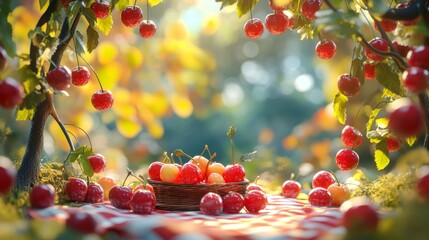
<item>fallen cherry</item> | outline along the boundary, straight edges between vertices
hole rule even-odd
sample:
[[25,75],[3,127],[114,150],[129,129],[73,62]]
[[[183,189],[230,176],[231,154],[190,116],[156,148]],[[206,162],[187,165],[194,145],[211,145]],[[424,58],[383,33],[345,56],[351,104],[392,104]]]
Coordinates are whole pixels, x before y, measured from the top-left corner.
[[308,200],[311,205],[313,206],[320,207],[329,206],[331,202],[331,196],[327,189],[319,187],[316,187],[311,190],[308,196]]
[[98,224],[96,220],[90,213],[83,211],[73,211],[69,216],[66,221],[66,226],[76,232],[85,234],[96,233],[98,230]]
[[65,190],[67,195],[70,199],[72,201],[80,202],[84,202],[88,189],[87,183],[83,180],[79,178],[77,178],[71,177],[73,178],[69,178],[68,182],[66,183]]
[[257,213],[261,210],[265,209],[268,203],[268,199],[265,193],[261,191],[257,190],[254,190],[247,192],[244,198],[244,205],[247,210],[251,213]]
[[221,197],[218,193],[209,192],[204,195],[201,199],[199,207],[201,212],[208,215],[219,215],[222,213],[223,209],[223,202]]
[[301,185],[299,182],[292,180],[287,180],[283,183],[282,188],[282,195],[286,198],[297,198],[301,191]]
[[130,207],[129,203],[133,195],[132,189],[130,187],[126,186],[121,186],[117,185],[110,190],[109,194],[109,198],[112,205],[113,206],[120,209],[130,209]]
[[155,195],[151,192],[147,190],[140,189],[136,191],[135,191],[129,203],[131,209],[134,213],[141,214],[150,214],[154,210],[156,203],[156,199]]
[[231,214],[235,214],[239,213],[244,206],[244,197],[240,194],[236,192],[230,192],[225,195],[224,195],[222,199],[223,201],[223,211],[226,213]]
[[29,196],[30,200],[30,204],[32,208],[35,208],[42,209],[50,207],[54,205],[55,195],[55,190],[53,186],[49,184],[40,184],[34,187],[33,187],[31,191]]
[[88,187],[88,190],[85,198],[85,202],[90,203],[99,203],[103,202],[104,198],[104,191],[100,184],[93,182],[91,182]]

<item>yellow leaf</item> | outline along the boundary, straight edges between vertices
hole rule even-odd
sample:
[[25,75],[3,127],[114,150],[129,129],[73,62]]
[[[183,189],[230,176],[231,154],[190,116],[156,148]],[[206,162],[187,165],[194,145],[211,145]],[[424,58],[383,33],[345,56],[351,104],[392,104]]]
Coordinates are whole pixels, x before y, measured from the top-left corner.
[[113,25],[113,18],[111,14],[109,14],[106,18],[102,19],[97,19],[96,21],[96,25],[100,31],[101,31],[106,35],[108,35]]
[[111,90],[111,92],[116,85],[120,77],[122,77],[122,70],[119,63],[117,64],[113,63],[106,66],[100,67],[97,69],[97,73],[102,83],[104,89]]
[[376,144],[376,148],[375,153],[374,152],[376,166],[377,170],[382,170],[388,165],[390,161],[388,151],[387,144],[385,140],[382,141]]
[[113,106],[113,111],[118,115],[123,118],[127,118],[129,119],[133,118],[136,114],[136,110],[134,105],[132,104],[131,103],[131,96],[128,90],[123,88],[119,88],[115,90],[115,96],[114,94],[115,99],[115,103]]
[[128,67],[135,69],[141,66],[143,62],[144,58],[141,50],[133,46],[129,48],[125,55],[126,62]]
[[161,0],[148,0],[149,3],[151,7],[155,6],[161,3],[163,1]]
[[128,119],[119,119],[116,121],[116,125],[119,132],[125,137],[129,138],[133,138],[141,131],[141,127],[140,124],[135,123],[135,122]]
[[107,41],[103,42],[98,46],[98,61],[103,65],[112,63],[117,56],[118,55],[118,51],[116,46],[111,42]]
[[180,117],[185,118],[189,117],[192,114],[193,110],[193,105],[192,103],[187,96],[175,94],[172,94],[170,101],[172,106],[173,111]]
[[378,127],[383,128],[387,128],[389,120],[388,118],[378,118],[380,119],[376,119],[376,123]]
[[348,98],[342,94],[341,93],[337,93],[335,96],[333,103],[334,111],[334,115],[341,124],[345,124],[346,118],[347,117],[346,110],[346,103],[348,102]]
[[164,134],[164,129],[162,125],[159,121],[154,121],[147,126],[149,134],[154,138],[156,139],[160,139]]

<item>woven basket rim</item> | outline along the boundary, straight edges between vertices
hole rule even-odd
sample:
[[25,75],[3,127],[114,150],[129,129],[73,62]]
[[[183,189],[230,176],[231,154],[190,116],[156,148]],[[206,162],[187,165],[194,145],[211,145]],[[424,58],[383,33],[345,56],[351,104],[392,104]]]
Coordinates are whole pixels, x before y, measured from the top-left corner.
[[151,184],[156,184],[170,186],[188,186],[186,187],[193,186],[205,186],[203,187],[212,186],[219,186],[238,185],[244,185],[249,183],[249,180],[245,179],[245,180],[241,182],[237,182],[219,183],[211,183],[213,184],[205,183],[192,184],[176,183],[170,183],[154,180],[148,178],[147,181]]

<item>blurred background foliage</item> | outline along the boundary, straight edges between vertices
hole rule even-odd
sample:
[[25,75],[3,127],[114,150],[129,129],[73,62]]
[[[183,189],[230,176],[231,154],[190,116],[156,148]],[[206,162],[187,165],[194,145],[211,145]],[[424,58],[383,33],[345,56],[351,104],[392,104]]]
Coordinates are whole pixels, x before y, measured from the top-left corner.
[[[322,37],[331,38],[337,43],[337,53],[333,60],[327,61],[316,59],[313,49],[318,40],[300,40],[300,36],[293,30],[288,30],[284,35],[272,36],[266,31],[260,39],[248,40],[243,31],[243,25],[250,16],[244,16],[239,19],[233,7],[227,7],[220,11],[220,3],[204,0],[182,0],[178,1],[166,1],[150,9],[150,17],[157,25],[157,34],[152,39],[141,39],[137,29],[127,29],[121,22],[117,11],[113,12],[114,23],[109,35],[101,37],[99,46],[93,53],[83,56],[95,69],[105,89],[112,90],[115,100],[112,110],[98,113],[90,104],[91,94],[99,88],[93,74],[90,84],[84,87],[71,87],[68,97],[59,95],[55,98],[57,110],[63,121],[78,126],[88,132],[95,152],[102,153],[108,160],[108,172],[103,174],[116,176],[125,175],[127,165],[134,169],[143,168],[161,157],[164,151],[171,152],[179,147],[192,156],[200,153],[206,145],[217,154],[216,161],[228,164],[231,160],[230,143],[225,133],[229,125],[237,126],[237,133],[234,140],[238,154],[258,150],[256,160],[244,164],[250,181],[260,174],[261,182],[270,182],[274,186],[278,186],[293,173],[300,175],[304,182],[310,180],[314,172],[320,169],[335,170],[335,154],[342,146],[340,136],[342,127],[333,116],[331,102],[337,90],[336,82],[339,75],[348,72],[354,46],[352,41],[327,35]],[[0,109],[0,139],[2,143],[0,153],[19,161],[23,156],[30,122],[14,122],[15,113]],[[28,53],[29,43],[28,31],[32,29],[44,9],[39,10],[38,1],[21,1],[10,17],[13,26],[13,34],[19,54]],[[69,151],[67,143],[56,123],[50,120],[46,129],[44,161],[64,161]],[[364,132],[369,110],[360,105],[374,94],[377,82],[366,82],[360,95],[350,100],[348,107],[348,123]],[[356,149],[361,158],[361,167],[375,169],[370,143],[366,141]],[[72,125],[66,127],[71,132],[77,145],[86,145],[90,144],[84,133]],[[252,16],[262,19],[272,11],[265,0],[259,2]],[[69,48],[62,63],[71,69],[77,66],[73,48]],[[140,6],[147,17],[145,1],[136,1]],[[399,153],[395,153],[389,157],[394,161]],[[17,61],[8,67],[18,68]]]

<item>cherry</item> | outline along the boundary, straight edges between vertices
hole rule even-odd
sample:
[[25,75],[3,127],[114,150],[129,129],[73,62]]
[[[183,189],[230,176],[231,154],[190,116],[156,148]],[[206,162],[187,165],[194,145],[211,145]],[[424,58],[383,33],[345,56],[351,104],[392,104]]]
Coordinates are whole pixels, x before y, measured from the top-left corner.
[[329,59],[333,58],[336,53],[336,46],[335,42],[331,40],[323,39],[318,42],[315,47],[315,51],[317,56],[322,59]]
[[281,12],[285,10],[287,5],[287,1],[280,2],[276,0],[269,0],[269,5],[272,10],[276,12]]
[[255,183],[253,183],[249,184],[246,188],[246,192],[248,192],[254,190],[258,190],[264,192],[265,192],[261,186]]
[[151,20],[145,20],[140,24],[139,29],[140,36],[144,38],[149,38],[153,37],[156,33],[156,27],[155,23]]
[[112,93],[108,90],[98,90],[92,95],[91,102],[94,108],[101,111],[104,110],[110,109],[113,104],[114,100]]
[[402,146],[402,142],[398,139],[394,137],[390,136],[386,138],[387,146],[389,152],[394,152],[398,151],[401,147]]
[[410,67],[414,66],[415,67],[420,67],[425,69],[429,69],[429,46],[416,46],[418,47],[414,47],[410,52],[409,51],[407,56],[408,62]]
[[55,195],[55,190],[53,186],[49,184],[40,184],[34,187],[33,187],[29,195],[31,207],[41,209],[50,207],[54,205]]
[[183,183],[180,173],[182,169],[183,166],[177,163],[174,163],[174,165],[178,168],[179,172],[179,173],[175,182],[175,183],[180,184],[182,184]]
[[305,0],[301,7],[301,11],[303,16],[310,20],[315,19],[315,13],[320,9],[322,5],[322,1],[320,0]]
[[199,207],[201,212],[208,215],[219,215],[222,213],[223,209],[223,202],[221,197],[218,193],[209,192],[204,195],[201,199]]
[[362,200],[362,198],[355,198],[342,203],[341,209],[343,212],[342,223],[349,233],[353,234],[361,234],[367,232],[375,232],[377,228],[379,222],[379,218],[378,214],[374,208],[369,203]]
[[313,176],[312,183],[313,188],[321,187],[326,189],[332,184],[336,182],[335,178],[332,173],[325,171],[324,172],[323,170],[318,172]]
[[127,6],[121,13],[121,20],[123,24],[127,27],[133,28],[137,26],[142,22],[143,18],[143,14],[141,9],[137,6]]
[[160,174],[160,170],[164,163],[157,161],[152,163],[151,163],[148,168],[148,175],[150,179],[158,181],[161,181]]
[[[381,38],[377,37],[375,38],[373,38],[369,43],[372,47],[378,50],[383,52],[387,52],[389,47],[387,41]],[[386,58],[387,57],[378,54],[374,52],[370,49],[369,48],[365,48],[365,54],[368,59],[375,61],[380,61]]]
[[235,165],[230,165],[226,166],[225,171],[223,175],[223,179],[224,178],[226,183],[233,182],[243,182],[245,178],[245,170],[243,166],[239,164],[233,164]]
[[195,156],[188,162],[194,164],[198,166],[201,172],[202,178],[205,178],[206,176],[206,172],[208,167],[207,165],[209,164],[209,160],[203,156],[197,155]]
[[340,170],[347,171],[354,169],[358,164],[359,162],[359,155],[354,151],[350,149],[346,148],[347,149],[342,149],[337,152],[336,157],[336,163]]
[[424,199],[429,202],[429,174],[427,174],[418,179],[417,186],[417,191],[420,197]]
[[70,199],[72,201],[80,202],[84,202],[88,189],[87,183],[83,180],[79,178],[77,178],[71,177],[66,184],[65,189],[67,195]]
[[244,197],[240,194],[236,192],[230,192],[223,196],[222,201],[223,199],[223,212],[230,214],[235,214],[239,213],[244,206]]
[[210,164],[207,169],[207,175],[210,175],[212,173],[217,173],[221,175],[225,172],[225,168],[223,164],[221,163],[216,162],[211,164]]
[[24,90],[22,86],[19,82],[12,78],[7,78],[0,82],[0,106],[8,109],[15,108],[20,104],[22,103],[24,96]]
[[[395,30],[397,26],[397,21],[388,19],[382,19],[380,22],[385,32],[387,33],[391,32]],[[376,30],[379,30],[376,24],[374,22],[374,26]]]
[[247,20],[244,26],[244,31],[247,37],[251,39],[255,39],[260,37],[263,33],[264,32],[264,28],[263,24],[261,20],[257,18],[254,18]]
[[365,62],[363,63],[364,71],[364,75],[365,79],[369,79],[368,80],[376,78],[375,77],[375,65],[369,62]]
[[69,88],[70,87],[71,79],[71,75],[70,71],[67,67],[63,66],[58,66],[53,69],[47,73],[46,78],[47,82],[56,90],[64,90]]
[[413,49],[412,48],[408,46],[402,45],[398,43],[395,41],[394,40],[393,45],[396,50],[401,56],[405,58],[406,57],[407,57],[409,51]]
[[272,13],[267,15],[265,19],[265,26],[268,31],[272,34],[274,35],[278,35],[284,33],[288,28],[289,23],[289,19],[287,15],[282,12],[275,12],[277,13]]
[[409,67],[403,74],[403,82],[405,86],[410,92],[415,93],[420,93],[426,90],[426,89],[429,85],[429,71],[420,67]]
[[66,226],[76,232],[86,234],[94,233],[98,231],[98,224],[95,218],[90,213],[83,211],[73,211],[69,216],[66,221]]
[[247,192],[244,198],[244,205],[247,210],[251,213],[257,213],[261,210],[265,209],[268,203],[267,195],[263,192],[258,190],[253,190],[248,192]]
[[130,201],[130,207],[133,212],[139,214],[150,214],[154,210],[156,203],[156,199],[155,195],[151,192],[147,190],[140,189],[135,192],[134,193]]
[[6,56],[7,55],[5,50],[0,46],[0,71],[4,69],[6,65],[7,61]]
[[110,6],[108,2],[107,1],[103,1],[99,2],[98,0],[94,2],[93,2],[90,7],[94,13],[97,19],[102,19],[106,18],[109,14],[109,8]]
[[173,183],[177,182],[180,172],[179,168],[176,165],[172,164],[165,164],[161,167],[160,172],[160,177],[162,182]]
[[146,183],[147,184],[140,184],[134,188],[133,193],[134,193],[139,190],[142,189],[140,190],[145,190],[150,191],[154,196],[155,194],[154,188],[150,184]]
[[347,73],[340,75],[337,81],[338,88],[340,92],[344,95],[348,97],[352,97],[357,95],[360,91],[360,87],[361,87],[359,79]]
[[420,107],[416,105],[411,103],[398,108],[392,112],[389,116],[389,122],[388,126],[396,135],[400,137],[407,137],[416,136],[420,134],[424,126],[423,117]]
[[196,184],[201,182],[202,180],[202,176],[200,168],[193,164],[189,162],[185,164],[184,164],[181,170],[180,171],[180,176],[183,183],[188,184]]
[[349,188],[345,185],[343,184],[335,183],[331,185],[330,185],[327,190],[330,194],[331,196],[331,206],[337,207],[341,206],[344,202],[350,199],[350,192]]
[[93,182],[91,182],[88,187],[88,190],[85,198],[85,202],[90,203],[98,203],[103,202],[104,198],[104,191],[100,184]]
[[72,82],[75,86],[83,86],[87,84],[89,82],[90,78],[90,73],[88,69],[84,66],[78,66],[73,69],[71,74]]
[[294,16],[290,17],[288,27],[288,29],[293,29],[295,26],[296,18],[297,17]]
[[226,183],[225,182],[225,181],[222,175],[221,175],[217,173],[212,173],[208,175],[207,179],[207,183],[212,184]]
[[347,125],[343,128],[341,138],[344,145],[351,148],[356,147],[360,145],[362,141],[362,135],[360,131],[351,126]]
[[299,182],[292,180],[287,180],[283,183],[282,188],[282,195],[286,198],[297,198],[301,191],[301,185]]
[[[0,165],[0,196],[8,194],[11,190],[15,183],[16,172],[14,168],[10,166],[4,166]],[[4,157],[0,157],[3,159],[7,159],[4,161],[10,161],[10,160]]]
[[92,155],[88,157],[88,160],[92,168],[95,173],[99,173],[103,171],[105,169],[106,165],[106,160],[103,155],[102,155],[98,153],[93,155]]
[[107,176],[103,176],[99,178],[97,182],[103,189],[104,196],[104,200],[109,200],[109,193],[112,188],[117,185],[116,180],[111,177]]
[[112,205],[113,206],[120,209],[130,209],[130,207],[129,203],[133,195],[132,189],[130,187],[126,186],[121,186],[117,185],[110,190],[109,194],[109,198]]
[[331,202],[331,196],[327,189],[319,187],[316,187],[311,190],[308,196],[308,200],[311,205],[313,206],[320,207],[329,206]]

